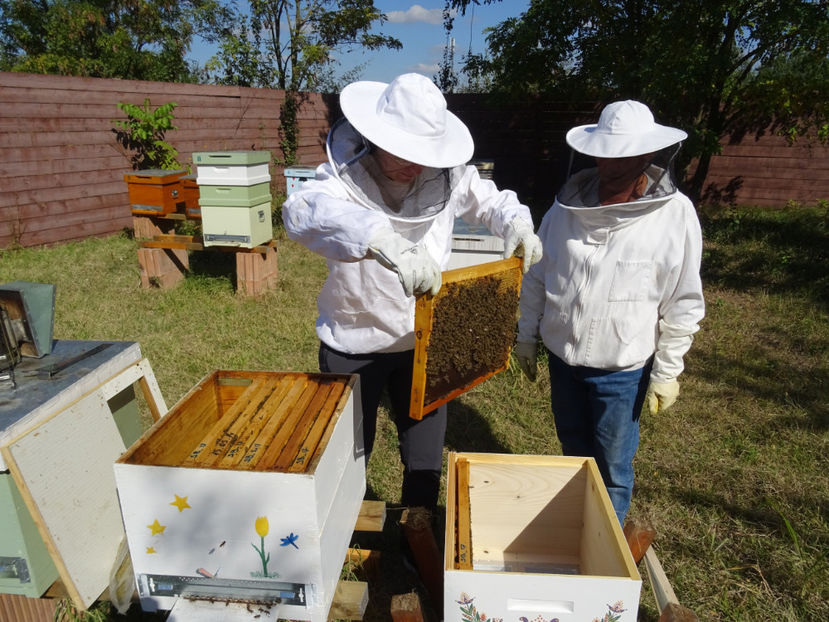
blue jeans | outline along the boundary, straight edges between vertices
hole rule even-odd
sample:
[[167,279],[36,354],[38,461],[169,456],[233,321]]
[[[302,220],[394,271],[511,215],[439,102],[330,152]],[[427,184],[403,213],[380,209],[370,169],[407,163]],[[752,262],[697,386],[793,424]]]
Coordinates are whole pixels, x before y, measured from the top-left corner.
[[558,438],[564,455],[591,457],[595,458],[619,522],[623,525],[632,497],[634,478],[633,459],[639,445],[639,419],[648,386],[652,359],[643,368],[630,371],[613,371],[584,367],[570,366],[548,351],[551,388],[551,403]]

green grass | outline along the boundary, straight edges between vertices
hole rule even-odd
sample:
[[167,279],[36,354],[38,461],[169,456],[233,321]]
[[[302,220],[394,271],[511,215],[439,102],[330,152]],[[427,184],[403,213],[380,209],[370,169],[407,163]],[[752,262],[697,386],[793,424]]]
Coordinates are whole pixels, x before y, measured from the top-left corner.
[[[829,393],[829,215],[823,206],[814,209],[734,210],[702,214],[706,244],[702,267],[708,312],[687,359],[680,400],[665,414],[643,417],[641,447],[636,460],[637,484],[630,516],[649,520],[657,530],[655,548],[680,601],[705,621],[816,620],[829,618]],[[140,290],[135,241],[121,235],[51,248],[0,251],[0,282],[24,280],[57,284],[55,338],[136,340],[151,364],[169,407],[214,368],[316,371],[315,298],[326,272],[322,259],[288,240],[279,239],[279,287],[254,301],[234,295],[232,256],[206,252],[190,255],[194,273],[173,290]],[[515,367],[485,382],[451,403],[446,450],[550,454],[560,453],[548,400],[549,383],[543,370],[535,384],[526,380]],[[385,532],[361,537],[360,547],[382,550],[380,578],[373,583],[367,621],[387,620],[391,595],[422,589],[400,564],[398,530],[401,471],[393,426],[383,414],[368,474],[369,496],[386,501],[389,511]],[[659,616],[642,566],[643,582],[639,622],[655,622]],[[441,538],[442,517],[438,517],[436,530]]]

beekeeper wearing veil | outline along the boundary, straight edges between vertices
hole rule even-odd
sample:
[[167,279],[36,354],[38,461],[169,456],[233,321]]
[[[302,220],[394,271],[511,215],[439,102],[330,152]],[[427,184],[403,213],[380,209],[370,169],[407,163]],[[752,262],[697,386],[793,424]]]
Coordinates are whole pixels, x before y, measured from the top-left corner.
[[573,154],[570,175],[538,228],[544,247],[543,259],[523,279],[520,306],[521,314],[515,352],[520,365],[530,378],[535,379],[539,339],[548,352],[551,400],[557,434],[564,454],[595,457],[619,521],[623,524],[631,501],[634,481],[633,459],[639,445],[639,419],[644,404],[652,415],[667,410],[677,398],[683,361],[704,313],[700,267],[702,244],[700,225],[692,202],[677,189],[672,163],[686,134],[683,130],[657,124],[649,108],[639,101],[629,100],[610,103],[603,110],[597,123],[573,127],[565,136]]
[[327,258],[328,276],[318,297],[317,334],[320,340],[319,361],[321,372],[359,373],[366,460],[370,455],[374,440],[378,405],[384,390],[388,393],[392,417],[397,428],[401,460],[404,466],[402,505],[435,508],[438,498],[446,420],[445,405],[418,421],[408,416],[413,365],[415,296],[426,292],[437,293],[441,285],[441,270],[447,268],[456,216],[471,224],[482,224],[505,241],[505,256],[522,255],[525,271],[541,257],[541,243],[534,233],[529,209],[509,190],[499,191],[492,181],[481,179],[475,167],[467,164],[473,154],[473,140],[466,126],[451,112],[436,85],[420,74],[403,74],[388,84],[363,80],[345,86],[339,97],[344,117],[333,125],[327,139],[328,161],[317,168],[316,175],[288,198],[283,207],[283,221],[289,237]]

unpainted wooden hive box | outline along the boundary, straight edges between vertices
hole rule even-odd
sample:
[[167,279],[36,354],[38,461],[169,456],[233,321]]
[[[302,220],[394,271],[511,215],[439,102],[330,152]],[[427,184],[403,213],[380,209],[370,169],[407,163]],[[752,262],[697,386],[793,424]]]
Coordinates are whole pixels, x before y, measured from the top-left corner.
[[571,622],[609,618],[617,622],[636,622],[642,582],[593,458],[550,456],[532,456],[451,452],[448,460],[444,581],[444,618],[445,622],[490,619]]
[[207,376],[134,444],[115,464],[115,477],[139,596],[143,610],[171,609],[177,597],[237,600],[277,605],[280,618],[325,621],[365,492],[365,472],[357,375],[273,372],[216,371]]

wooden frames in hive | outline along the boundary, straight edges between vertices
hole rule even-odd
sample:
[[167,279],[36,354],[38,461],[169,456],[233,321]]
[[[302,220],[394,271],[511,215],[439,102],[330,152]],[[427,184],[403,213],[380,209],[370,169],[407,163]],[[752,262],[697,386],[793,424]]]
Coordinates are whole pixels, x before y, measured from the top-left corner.
[[214,373],[200,383],[161,421],[152,430],[152,435],[142,439],[125,459],[132,463],[258,471],[305,472],[324,449],[328,433],[351,392],[354,377],[348,375],[324,374],[220,371]]
[[512,258],[452,270],[442,273],[443,283],[437,295],[423,295],[417,299],[415,317],[415,356],[409,416],[419,420],[426,414],[508,367],[510,353],[514,342],[522,274],[521,258]]

